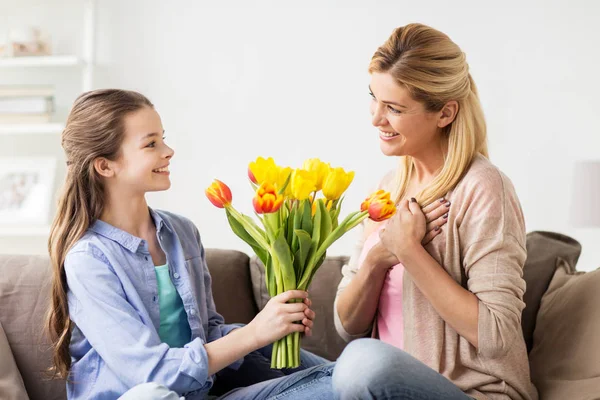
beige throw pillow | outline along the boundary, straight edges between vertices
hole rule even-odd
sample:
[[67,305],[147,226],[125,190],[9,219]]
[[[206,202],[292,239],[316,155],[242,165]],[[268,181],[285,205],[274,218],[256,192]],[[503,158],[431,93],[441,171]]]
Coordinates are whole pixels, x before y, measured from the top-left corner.
[[7,400],[28,400],[29,398],[25,389],[22,377],[17,367],[9,344],[1,323],[0,324],[0,399]]
[[547,291],[542,299],[534,334],[534,346],[530,354],[532,380],[538,389],[541,400],[561,400],[596,399],[600,398],[600,269],[592,272],[577,272],[564,260],[558,260],[558,267]]

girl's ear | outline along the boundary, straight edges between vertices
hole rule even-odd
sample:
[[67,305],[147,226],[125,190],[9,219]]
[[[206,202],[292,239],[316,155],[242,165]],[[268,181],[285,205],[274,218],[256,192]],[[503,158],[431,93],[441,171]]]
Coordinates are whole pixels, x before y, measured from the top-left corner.
[[99,157],[94,160],[93,164],[96,171],[100,176],[107,178],[114,176],[114,170],[112,169],[110,161],[108,159],[101,157]]
[[458,102],[453,100],[446,103],[441,111],[441,114],[438,121],[438,128],[443,128],[445,127],[454,121],[458,112],[459,108]]

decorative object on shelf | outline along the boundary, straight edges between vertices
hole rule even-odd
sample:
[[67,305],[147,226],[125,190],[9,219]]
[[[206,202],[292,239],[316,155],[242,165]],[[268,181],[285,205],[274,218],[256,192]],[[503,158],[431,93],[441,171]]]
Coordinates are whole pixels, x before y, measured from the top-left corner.
[[24,224],[31,225],[44,225],[48,223],[54,185],[54,178],[56,166],[56,159],[47,157],[35,157],[29,158],[20,157],[16,158],[0,158],[0,226],[11,225],[20,227]]
[[13,28],[8,31],[8,33],[0,37],[0,56],[5,57],[40,56],[51,55],[49,40],[42,35],[40,29],[33,27],[22,27],[20,28]]
[[45,123],[49,123],[54,111],[54,86],[26,85],[2,85],[0,88],[0,124]]

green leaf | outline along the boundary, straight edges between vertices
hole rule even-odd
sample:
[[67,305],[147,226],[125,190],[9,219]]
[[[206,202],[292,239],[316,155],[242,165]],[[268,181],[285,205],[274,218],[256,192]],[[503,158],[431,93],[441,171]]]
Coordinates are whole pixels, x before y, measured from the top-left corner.
[[296,229],[301,229],[305,231],[310,234],[311,234],[313,229],[312,215],[312,208],[310,202],[306,199],[303,203],[302,214],[302,222],[301,227],[297,227]]
[[322,217],[322,208],[317,205],[312,221],[313,228],[312,233],[312,245],[315,249],[319,248],[321,229]]
[[226,208],[226,215],[231,228],[234,233],[251,247],[259,259],[266,265],[267,260],[268,256],[268,251],[260,246],[256,241],[246,230],[243,226],[236,218],[232,216],[230,212]]
[[319,201],[318,206],[321,210],[320,238],[319,245],[321,245],[327,238],[331,234],[332,228],[331,218],[329,213],[323,201]]
[[295,233],[296,237],[298,237],[299,244],[299,248],[295,254],[294,260],[294,264],[296,271],[296,276],[299,281],[303,274],[306,267],[306,263],[309,255],[312,243],[311,237],[306,231],[302,230],[296,230]]
[[265,268],[265,278],[266,282],[267,290],[270,296],[273,297],[277,295],[276,280],[275,271],[274,271],[272,258],[268,255],[267,263],[264,264]]
[[280,272],[283,279],[284,290],[296,289],[296,275],[294,269],[294,264],[293,257],[288,244],[286,241],[282,230],[280,230],[279,234],[276,238],[273,244],[273,257],[277,258],[276,262],[278,262]]
[[337,228],[339,219],[339,215],[341,211],[341,205],[343,201],[344,197],[341,197],[341,198],[335,201],[334,202],[331,210],[330,211],[331,218],[332,224],[332,229],[334,230]]
[[292,242],[294,233],[293,234],[294,228],[294,223],[293,223],[295,216],[296,211],[296,207],[294,203],[291,203],[288,213],[288,216],[285,221],[286,221],[286,232],[287,242],[290,243]]
[[[300,204],[296,206],[294,211],[293,226],[293,232],[297,231],[296,230],[301,228],[303,206],[304,202],[300,203],[297,204]],[[298,239],[294,233],[292,236],[291,246],[291,250],[295,255],[295,253],[298,249],[299,243],[298,244]]]
[[301,230],[296,230],[295,233],[299,239],[300,246],[299,247],[301,265],[305,265],[312,242],[311,238],[308,232]]

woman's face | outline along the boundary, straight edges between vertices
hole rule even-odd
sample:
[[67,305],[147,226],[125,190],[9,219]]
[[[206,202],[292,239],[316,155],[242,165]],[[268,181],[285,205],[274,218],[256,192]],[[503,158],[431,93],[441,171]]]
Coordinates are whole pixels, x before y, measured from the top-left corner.
[[370,109],[372,116],[372,124],[379,129],[380,146],[383,153],[388,156],[409,156],[418,157],[425,152],[439,150],[442,139],[442,131],[440,126],[443,110],[439,112],[430,112],[426,111],[423,104],[413,99],[406,88],[398,84],[394,78],[388,73],[375,73],[371,75],[370,87],[372,99]]

